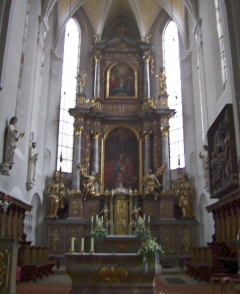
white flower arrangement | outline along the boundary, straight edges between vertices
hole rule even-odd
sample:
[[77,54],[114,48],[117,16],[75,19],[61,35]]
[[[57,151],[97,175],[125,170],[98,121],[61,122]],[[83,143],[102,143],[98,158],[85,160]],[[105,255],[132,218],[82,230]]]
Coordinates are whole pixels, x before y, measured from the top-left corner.
[[108,235],[107,234],[106,230],[103,224],[103,220],[99,219],[96,222],[96,223],[95,227],[91,233],[91,237],[98,238],[104,238]]
[[140,216],[137,222],[137,226],[134,232],[134,235],[145,240],[146,239],[150,237],[151,237],[151,233],[149,229],[149,228],[146,227],[145,222]]
[[165,255],[164,250],[163,250],[161,245],[157,242],[155,237],[151,237],[147,239],[146,239],[142,244],[138,252],[138,254],[145,256],[153,255],[152,256],[156,254],[160,257],[163,257]]

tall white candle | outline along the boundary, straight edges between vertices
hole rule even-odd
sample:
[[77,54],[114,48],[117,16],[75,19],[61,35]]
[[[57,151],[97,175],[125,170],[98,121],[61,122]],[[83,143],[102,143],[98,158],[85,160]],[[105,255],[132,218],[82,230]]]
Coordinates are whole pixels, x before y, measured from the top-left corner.
[[93,216],[91,216],[91,222],[93,222]]
[[150,216],[148,216],[148,223],[150,223]]
[[91,238],[90,249],[93,253],[94,250],[94,238]]
[[146,219],[146,216],[144,214],[143,218],[145,222]]
[[81,251],[84,251],[84,238],[81,238]]
[[96,215],[96,223],[98,220],[98,215]]
[[74,251],[74,244],[75,238],[73,236],[71,239],[71,251]]

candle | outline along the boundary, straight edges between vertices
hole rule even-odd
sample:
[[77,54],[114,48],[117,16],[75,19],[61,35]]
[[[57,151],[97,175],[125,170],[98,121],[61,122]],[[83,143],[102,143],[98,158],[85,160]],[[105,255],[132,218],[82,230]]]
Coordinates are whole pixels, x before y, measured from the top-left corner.
[[81,238],[81,251],[84,251],[84,238]]
[[96,223],[98,220],[98,215],[96,215]]
[[72,237],[71,240],[71,251],[74,251],[74,245],[75,237]]
[[94,249],[94,238],[91,238],[90,248],[90,252],[91,250],[93,253]]
[[91,216],[91,222],[93,222],[93,216]]
[[146,219],[146,216],[144,214],[143,218],[145,222]]
[[148,223],[150,223],[150,216],[148,216]]

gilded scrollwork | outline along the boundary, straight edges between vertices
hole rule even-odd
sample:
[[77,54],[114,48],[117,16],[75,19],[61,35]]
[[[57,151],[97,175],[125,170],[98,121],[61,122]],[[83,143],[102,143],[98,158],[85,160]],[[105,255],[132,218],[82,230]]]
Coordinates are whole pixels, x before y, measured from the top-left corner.
[[128,273],[126,269],[122,267],[114,268],[116,267],[111,267],[111,269],[105,267],[100,270],[99,275],[106,283],[118,283],[123,279],[127,277]]
[[108,105],[103,107],[103,111],[110,112],[119,112],[120,108],[119,110],[119,106],[112,105]]
[[162,117],[160,120],[160,124],[168,124],[169,122],[169,118],[167,117]]
[[182,241],[183,249],[184,251],[188,251],[191,246],[191,240],[190,231],[189,229],[185,229],[183,235]]
[[75,120],[76,123],[80,123],[84,122],[84,118],[82,117],[76,117]]
[[133,54],[129,53],[128,54],[120,53],[108,53],[103,56],[108,57],[113,57],[128,58],[138,57],[141,55],[137,54]]
[[53,251],[57,250],[60,239],[60,237],[59,233],[57,229],[54,229],[52,236],[50,238],[50,244]]

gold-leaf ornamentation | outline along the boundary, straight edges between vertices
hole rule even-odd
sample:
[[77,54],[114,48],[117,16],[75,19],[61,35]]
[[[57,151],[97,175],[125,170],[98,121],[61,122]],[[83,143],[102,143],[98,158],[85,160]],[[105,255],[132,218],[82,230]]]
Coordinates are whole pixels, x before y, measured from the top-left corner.
[[122,267],[115,268],[113,267],[110,269],[105,267],[101,269],[99,273],[100,277],[107,283],[118,283],[123,279],[127,277],[128,273],[126,269]]

